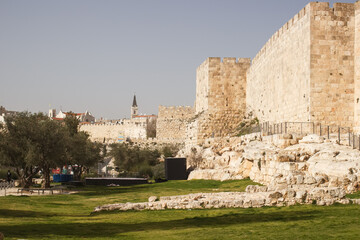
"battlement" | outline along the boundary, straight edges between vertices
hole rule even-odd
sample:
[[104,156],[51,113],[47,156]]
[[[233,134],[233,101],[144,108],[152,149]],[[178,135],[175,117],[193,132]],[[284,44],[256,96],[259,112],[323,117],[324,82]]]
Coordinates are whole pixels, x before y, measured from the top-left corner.
[[355,10],[360,10],[360,1],[359,0],[353,4],[355,5],[354,8],[355,6]]
[[145,124],[146,122],[146,120],[142,120],[144,121],[122,121],[114,123],[83,123],[79,126],[88,127],[93,127],[108,126],[125,125],[129,126]]
[[223,58],[219,57],[209,57],[196,69],[198,70],[203,68],[206,66],[210,66],[226,64],[243,64],[248,65],[251,63],[251,59],[249,58],[244,58],[226,57]]
[[282,26],[279,30],[274,33],[261,49],[256,55],[253,59],[253,63],[259,60],[263,55],[267,53],[267,50],[273,46],[284,34],[289,32],[301,20],[305,17],[309,17],[310,22],[310,16],[316,16],[318,15],[329,16],[329,20],[331,20],[331,15],[340,17],[344,16],[344,12],[348,13],[350,11],[354,11],[355,7],[360,9],[360,2],[356,2],[355,4],[351,3],[334,3],[331,9],[329,2],[310,2],[291,19]]
[[287,32],[303,18],[308,15],[310,11],[311,3],[310,3],[307,5],[301,10],[291,19],[282,26],[279,30],[274,33],[252,60],[253,65],[256,61],[257,61],[264,55],[266,54],[267,49],[268,49],[273,46],[276,41],[283,36],[283,34]]

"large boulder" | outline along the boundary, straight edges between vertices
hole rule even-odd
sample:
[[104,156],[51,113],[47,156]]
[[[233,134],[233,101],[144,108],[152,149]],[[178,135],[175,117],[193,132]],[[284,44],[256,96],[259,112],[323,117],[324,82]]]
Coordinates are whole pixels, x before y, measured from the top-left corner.
[[324,141],[324,137],[314,134],[309,134],[311,135],[308,135],[304,137],[302,138],[304,139],[299,140],[299,143],[304,143],[308,144],[315,143],[323,143]]
[[346,178],[348,174],[355,175],[349,179],[356,180],[360,173],[360,152],[345,146],[340,146],[336,144],[332,144],[332,146],[321,151],[309,158],[308,162],[308,171],[312,176],[326,174],[330,178]]

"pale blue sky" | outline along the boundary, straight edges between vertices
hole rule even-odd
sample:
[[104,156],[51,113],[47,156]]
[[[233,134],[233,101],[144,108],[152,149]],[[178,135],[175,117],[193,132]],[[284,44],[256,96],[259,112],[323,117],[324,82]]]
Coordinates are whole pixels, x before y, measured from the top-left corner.
[[[309,1],[299,0],[175,0],[57,0],[0,0],[0,104],[10,110],[39,112],[48,112],[49,104],[58,111],[60,107],[66,111],[82,112],[88,109],[96,118],[103,117],[110,119],[129,117],[133,94],[136,93],[140,113],[157,114],[158,105],[194,105],[196,69],[207,57],[248,57],[253,58],[271,36],[276,31],[306,5]],[[334,2],[356,2],[354,1],[330,1],[330,5]]]

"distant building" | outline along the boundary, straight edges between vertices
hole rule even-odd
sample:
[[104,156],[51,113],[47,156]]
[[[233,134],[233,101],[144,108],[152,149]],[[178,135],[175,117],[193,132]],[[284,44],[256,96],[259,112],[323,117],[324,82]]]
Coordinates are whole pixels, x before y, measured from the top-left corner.
[[62,112],[64,111],[60,110],[59,114],[56,114],[56,109],[50,109],[49,112],[49,117],[54,120],[62,121],[63,120],[68,116],[74,116],[82,123],[93,123],[95,122],[95,118],[91,113],[87,111],[84,113]]
[[136,99],[136,95],[134,95],[133,102],[131,109],[131,119],[132,119],[138,115],[138,108]]
[[101,118],[94,123],[95,124],[85,123],[81,124],[80,130],[85,131],[90,135],[90,137],[93,141],[106,142],[123,142],[129,139],[133,140],[140,139],[145,139],[149,137],[154,137],[155,133],[149,135],[151,127],[156,130],[156,123],[157,115],[140,115],[138,112],[138,107],[136,97],[134,94],[133,101],[131,107],[131,119],[120,119],[106,120]]
[[5,121],[5,117],[11,115],[15,115],[19,112],[15,111],[9,111],[4,108],[6,107],[0,106],[0,122],[4,123]]

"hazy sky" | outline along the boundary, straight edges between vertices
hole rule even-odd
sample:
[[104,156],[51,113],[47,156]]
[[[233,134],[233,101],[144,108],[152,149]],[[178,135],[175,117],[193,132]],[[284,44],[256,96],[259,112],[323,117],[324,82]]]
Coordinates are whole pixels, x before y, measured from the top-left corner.
[[[309,2],[304,0],[144,0],[21,0],[0,0],[0,104],[9,110],[39,112],[48,112],[49,106],[66,111],[83,112],[88,109],[96,118],[103,117],[110,119],[129,117],[133,94],[136,93],[140,113],[157,114],[159,105],[193,105],[195,100],[196,68],[208,57],[248,57],[253,58],[270,37]],[[356,1],[331,1],[329,2],[352,2]]]

